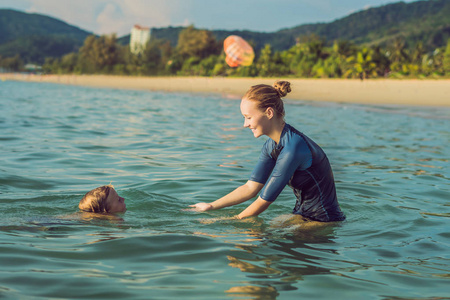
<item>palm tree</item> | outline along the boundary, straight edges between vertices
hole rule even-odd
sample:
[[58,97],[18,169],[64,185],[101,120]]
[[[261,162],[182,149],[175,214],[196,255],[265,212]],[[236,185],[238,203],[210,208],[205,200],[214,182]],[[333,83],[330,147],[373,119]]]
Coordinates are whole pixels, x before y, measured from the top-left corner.
[[353,78],[358,77],[362,80],[377,75],[376,70],[376,65],[373,61],[373,50],[364,47],[353,56],[350,56],[346,61],[350,64],[350,68],[345,72],[344,76]]
[[423,45],[423,42],[419,41],[415,46],[412,54],[411,59],[413,63],[418,64],[422,61],[422,57],[425,53],[426,52]]
[[446,49],[444,54],[443,63],[443,68],[446,75],[450,75],[450,39],[448,39]]
[[406,44],[404,39],[400,37],[397,37],[394,41],[391,48],[392,48],[392,52],[390,56],[391,58],[391,62],[401,63],[405,62],[409,60],[409,56],[407,51]]
[[270,44],[266,44],[264,48],[261,50],[259,59],[257,61],[259,69],[259,75],[264,77],[265,76],[269,76],[271,75],[272,67],[272,50]]
[[333,45],[333,52],[338,56],[342,58],[345,57],[349,57],[355,54],[356,50],[357,50],[355,44],[354,44],[350,41],[342,40],[338,40],[340,41],[335,41]]
[[409,57],[405,42],[403,38],[399,37],[397,37],[393,42],[391,46],[391,51],[389,56],[391,64],[390,67],[392,71],[397,72],[401,72],[406,68],[403,66],[409,63]]

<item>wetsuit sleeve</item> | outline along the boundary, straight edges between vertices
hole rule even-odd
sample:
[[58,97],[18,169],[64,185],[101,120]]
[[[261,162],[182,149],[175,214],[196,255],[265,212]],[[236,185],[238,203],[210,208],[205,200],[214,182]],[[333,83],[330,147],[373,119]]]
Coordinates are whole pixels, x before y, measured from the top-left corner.
[[271,173],[275,165],[275,160],[270,156],[269,147],[270,149],[269,141],[267,141],[264,145],[261,151],[261,153],[258,161],[249,179],[249,180],[264,184],[265,184]]
[[284,188],[287,185],[297,169],[306,169],[310,167],[312,163],[312,154],[306,142],[301,137],[295,141],[284,147],[280,153],[276,161],[276,164],[270,176],[260,194],[261,198],[267,201],[273,202],[278,196]]

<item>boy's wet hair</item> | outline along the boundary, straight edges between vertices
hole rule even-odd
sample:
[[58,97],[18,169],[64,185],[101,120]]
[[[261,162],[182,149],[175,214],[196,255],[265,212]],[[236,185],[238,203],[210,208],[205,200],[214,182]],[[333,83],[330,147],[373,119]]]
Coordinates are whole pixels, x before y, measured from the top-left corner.
[[84,211],[91,212],[100,213],[104,213],[108,212],[108,207],[106,207],[106,200],[108,197],[110,192],[114,187],[111,185],[106,185],[94,189],[85,194],[81,200],[79,204],[79,208]]

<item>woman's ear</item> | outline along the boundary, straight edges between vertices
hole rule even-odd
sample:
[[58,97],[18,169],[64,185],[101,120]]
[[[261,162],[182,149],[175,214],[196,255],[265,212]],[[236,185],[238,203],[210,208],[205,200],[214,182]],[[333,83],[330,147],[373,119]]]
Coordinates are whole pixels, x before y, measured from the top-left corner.
[[265,112],[266,116],[270,119],[272,119],[274,116],[275,115],[274,110],[272,107],[268,107]]

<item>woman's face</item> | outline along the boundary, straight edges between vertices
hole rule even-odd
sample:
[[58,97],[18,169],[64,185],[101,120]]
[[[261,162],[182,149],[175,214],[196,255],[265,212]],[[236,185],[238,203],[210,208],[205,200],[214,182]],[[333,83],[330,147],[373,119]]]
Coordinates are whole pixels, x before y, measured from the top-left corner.
[[244,127],[251,129],[256,139],[262,135],[267,134],[270,123],[270,119],[267,113],[260,110],[257,105],[257,101],[253,101],[243,98],[240,106],[242,115],[244,116]]
[[109,193],[108,197],[106,200],[106,207],[108,208],[108,212],[112,213],[119,212],[125,212],[126,210],[126,206],[124,202],[124,198],[120,197],[114,189],[111,189]]

